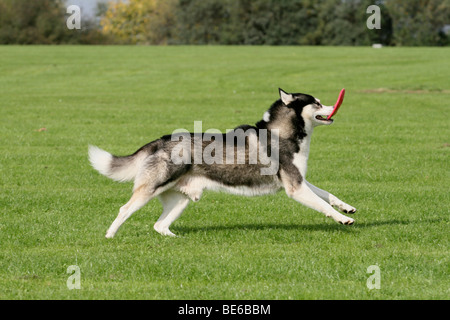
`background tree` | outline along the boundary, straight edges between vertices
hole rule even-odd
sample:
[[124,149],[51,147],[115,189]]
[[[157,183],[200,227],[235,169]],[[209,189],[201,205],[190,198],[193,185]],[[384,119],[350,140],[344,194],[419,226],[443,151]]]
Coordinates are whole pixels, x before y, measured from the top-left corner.
[[50,44],[73,43],[104,43],[108,40],[100,34],[94,22],[82,19],[82,30],[68,30],[66,23],[67,15],[65,6],[61,0],[38,0],[34,1],[22,0],[0,0],[0,44]]
[[388,0],[385,4],[388,9],[391,13],[393,21],[393,41],[395,45],[404,46],[416,46],[423,45],[427,46],[440,45],[448,45],[450,40],[448,35],[443,33],[443,28],[446,24],[450,24],[450,0],[411,0],[407,1],[401,0]]
[[119,43],[144,44],[166,44],[172,36],[172,31],[174,23],[176,0],[130,0],[127,2],[116,2],[112,1],[108,3],[108,7],[100,23],[103,29],[102,32],[106,35],[113,37]]
[[[226,38],[227,29],[233,29],[231,23],[232,11],[232,1],[224,0],[205,0],[201,1],[193,0],[181,0],[178,2],[177,19],[177,36],[174,40],[175,43],[184,44],[219,44],[225,42],[224,38]],[[233,40],[228,39],[228,44],[233,44]]]
[[60,43],[65,37],[65,12],[60,1],[45,0],[37,1],[15,0],[0,0],[0,43],[7,44],[12,43],[23,44],[44,43],[42,44]]
[[[98,22],[82,17],[82,30],[68,30],[65,24],[67,17],[65,0],[0,0],[0,44],[18,43],[23,44],[95,43],[142,44],[194,44],[271,45],[369,45],[373,43],[402,46],[439,46],[450,45],[450,35],[444,31],[450,27],[450,0],[136,0],[101,2],[98,8]],[[378,5],[381,10],[381,29],[369,30],[365,24],[370,15],[366,12],[368,5]]]

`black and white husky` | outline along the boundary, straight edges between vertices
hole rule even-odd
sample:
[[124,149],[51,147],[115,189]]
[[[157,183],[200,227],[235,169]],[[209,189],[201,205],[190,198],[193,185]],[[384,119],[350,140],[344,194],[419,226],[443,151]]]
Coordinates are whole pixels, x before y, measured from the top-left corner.
[[129,201],[121,207],[118,215],[106,233],[106,238],[112,238],[123,223],[136,211],[143,207],[148,201],[157,196],[163,205],[163,211],[153,228],[162,235],[175,236],[168,228],[182,213],[190,201],[198,201],[204,189],[229,192],[234,194],[250,196],[274,193],[283,188],[289,197],[332,218],[337,222],[346,225],[354,224],[354,220],[336,211],[333,206],[345,213],[353,213],[357,210],[329,193],[318,188],[306,181],[307,163],[311,138],[315,126],[333,124],[333,119],[327,119],[333,110],[333,106],[326,106],[310,95],[297,93],[291,94],[279,89],[280,99],[275,102],[255,126],[241,126],[224,134],[212,133],[173,133],[145,145],[131,155],[121,157],[113,155],[94,146],[89,146],[89,158],[93,167],[102,174],[117,181],[134,181],[133,195]]

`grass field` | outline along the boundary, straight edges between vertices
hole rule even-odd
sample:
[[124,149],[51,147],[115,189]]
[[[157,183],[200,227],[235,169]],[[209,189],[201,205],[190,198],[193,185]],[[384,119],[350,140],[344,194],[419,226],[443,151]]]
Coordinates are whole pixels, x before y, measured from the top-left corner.
[[[0,52],[0,299],[450,299],[449,254],[450,48],[391,48],[267,47],[186,47],[2,46]],[[265,197],[249,198],[207,192],[199,203],[192,203],[170,229],[180,237],[162,237],[152,229],[161,211],[161,204],[155,199],[128,220],[113,239],[104,239],[105,232],[131,194],[132,183],[119,184],[100,175],[90,167],[87,157],[88,144],[93,144],[117,154],[130,154],[144,144],[178,128],[193,130],[194,121],[203,120],[203,130],[214,128],[224,131],[244,123],[254,124],[277,97],[279,87],[291,92],[305,92],[320,98],[324,104],[333,105],[341,88],[347,89],[345,101],[332,126],[316,128],[313,139],[308,170],[308,180],[357,208],[356,223],[350,227],[343,226],[289,199],[284,192]],[[80,268],[81,290],[69,290],[66,284],[71,264]],[[365,283],[372,274],[366,270],[373,265],[380,267],[380,289],[369,290]]]

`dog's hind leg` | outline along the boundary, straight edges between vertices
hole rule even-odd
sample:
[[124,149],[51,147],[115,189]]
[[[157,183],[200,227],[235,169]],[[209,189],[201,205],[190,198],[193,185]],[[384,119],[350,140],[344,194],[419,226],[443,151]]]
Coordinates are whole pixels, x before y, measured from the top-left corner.
[[163,206],[163,213],[154,225],[154,229],[159,233],[163,235],[174,236],[176,235],[169,230],[170,225],[178,218],[179,218],[183,211],[189,203],[189,198],[179,192],[172,190],[168,190],[158,196]]
[[338,208],[345,213],[349,213],[352,214],[356,212],[356,208],[353,207],[347,204],[332,194],[313,185],[305,180],[306,183],[309,188],[318,196],[322,199],[324,200],[332,206],[334,206]]
[[144,206],[149,200],[156,195],[152,192],[148,191],[146,187],[142,185],[142,187],[136,189],[133,194],[131,198],[125,205],[121,207],[118,215],[108,230],[106,234],[106,238],[113,238],[119,228],[132,214]]

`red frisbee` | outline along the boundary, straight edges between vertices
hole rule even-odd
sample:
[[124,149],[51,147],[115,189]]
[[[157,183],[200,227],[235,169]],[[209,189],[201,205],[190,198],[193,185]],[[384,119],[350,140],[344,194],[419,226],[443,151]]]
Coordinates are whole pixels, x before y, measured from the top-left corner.
[[342,103],[344,98],[345,93],[345,89],[343,88],[340,93],[337,101],[332,112],[328,117],[327,120],[328,120],[335,114],[336,114]]

